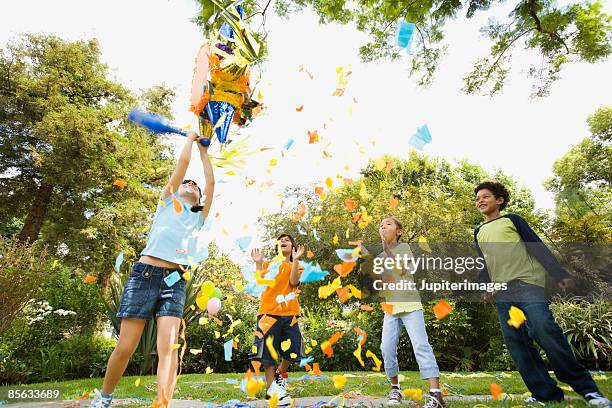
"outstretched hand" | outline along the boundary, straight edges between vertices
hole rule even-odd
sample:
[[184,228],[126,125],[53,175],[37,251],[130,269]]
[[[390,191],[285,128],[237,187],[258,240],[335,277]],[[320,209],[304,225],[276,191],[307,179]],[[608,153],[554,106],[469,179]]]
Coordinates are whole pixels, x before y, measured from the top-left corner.
[[304,247],[303,245],[299,245],[296,249],[295,246],[292,250],[292,259],[295,261],[299,260],[303,255],[304,253]]
[[263,254],[259,248],[254,248],[251,252],[251,256],[253,260],[255,263],[259,263],[263,262],[264,257]]

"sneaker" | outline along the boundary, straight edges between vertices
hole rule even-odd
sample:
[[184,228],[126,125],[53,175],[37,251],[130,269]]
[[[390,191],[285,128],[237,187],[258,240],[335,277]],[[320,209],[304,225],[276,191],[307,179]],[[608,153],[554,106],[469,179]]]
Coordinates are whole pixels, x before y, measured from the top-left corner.
[[289,376],[285,373],[282,373],[277,370],[275,373],[275,378],[274,380],[276,384],[286,391],[286,377]]
[[106,397],[102,396],[102,392],[97,389],[94,390],[95,394],[95,398],[92,401],[90,405],[91,408],[107,408],[111,407],[111,403],[113,398],[112,394]]
[[423,396],[429,400],[421,407],[424,408],[446,408],[447,406],[445,402],[442,397],[442,394],[438,392],[434,392]]
[[402,393],[400,389],[398,388],[392,388],[388,396],[387,405],[398,405],[402,403]]
[[540,401],[533,397],[529,397],[523,401],[527,404],[538,404],[542,406],[543,406],[547,405],[545,403]]
[[593,393],[588,393],[584,395],[585,400],[587,401],[589,405],[604,407],[609,407],[611,406],[610,401],[601,394],[602,393],[596,392],[591,392]]

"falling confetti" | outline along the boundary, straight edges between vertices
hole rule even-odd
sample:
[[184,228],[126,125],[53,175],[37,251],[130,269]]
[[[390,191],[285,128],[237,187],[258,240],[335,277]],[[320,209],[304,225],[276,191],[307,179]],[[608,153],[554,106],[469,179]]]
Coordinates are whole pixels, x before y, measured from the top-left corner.
[[334,375],[332,378],[333,383],[335,388],[338,389],[344,388],[345,387],[347,382],[347,378],[341,375]]
[[509,315],[510,319],[507,321],[508,325],[509,325],[517,329],[524,323],[527,319],[523,311],[515,306],[511,306],[509,310]]
[[433,308],[433,311],[435,316],[437,320],[440,320],[444,318],[449,315],[452,311],[452,307],[448,302],[444,300],[440,300]]
[[119,180],[114,181],[112,185],[119,188],[124,188],[127,186],[128,182],[122,179],[117,179]]
[[85,283],[91,283],[97,280],[97,277],[90,275],[88,275],[82,279],[82,282]]

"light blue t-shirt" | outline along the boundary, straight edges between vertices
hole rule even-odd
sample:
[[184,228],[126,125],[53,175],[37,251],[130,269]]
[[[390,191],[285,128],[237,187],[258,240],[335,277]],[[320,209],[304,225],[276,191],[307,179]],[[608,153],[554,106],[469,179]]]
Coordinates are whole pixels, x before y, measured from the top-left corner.
[[198,234],[204,223],[202,212],[192,212],[189,204],[183,202],[179,196],[175,195],[182,207],[182,212],[178,213],[174,210],[171,194],[164,200],[159,202],[157,208],[152,226],[147,239],[147,244],[141,254],[151,256],[171,262],[184,265],[205,260],[207,253],[207,247],[200,247],[198,238]]

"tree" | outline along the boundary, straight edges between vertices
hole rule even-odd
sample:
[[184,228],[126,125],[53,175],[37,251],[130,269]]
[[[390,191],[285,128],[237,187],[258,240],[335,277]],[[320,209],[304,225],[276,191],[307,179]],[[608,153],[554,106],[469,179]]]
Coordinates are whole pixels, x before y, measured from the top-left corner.
[[[149,221],[148,215],[155,207],[156,190],[164,184],[170,167],[169,149],[155,137],[127,123],[127,111],[139,100],[119,84],[109,79],[108,67],[100,62],[100,50],[96,40],[68,42],[54,36],[38,35],[24,35],[0,51],[0,197],[5,204],[0,210],[0,223],[3,231],[15,231],[15,224],[20,225],[18,236],[22,242],[41,241],[70,262],[88,269],[112,265],[112,260],[121,249],[131,256],[142,245]],[[145,93],[142,101],[148,109],[169,115],[169,101],[173,95],[172,91],[158,87]],[[118,179],[127,182],[127,186],[113,185]]]
[[[583,61],[590,63],[604,60],[611,53],[610,35],[612,28],[610,16],[601,12],[601,2],[574,2],[562,7],[553,2],[538,0],[516,1],[507,21],[490,20],[481,30],[493,42],[490,54],[475,61],[473,69],[464,79],[466,93],[484,93],[493,95],[502,89],[511,64],[513,50],[522,43],[524,49],[541,55],[543,62],[540,67],[532,66],[527,70],[535,82],[534,96],[546,96],[552,83],[558,79],[562,66],[570,62]],[[446,50],[444,28],[448,21],[456,18],[459,13],[465,13],[465,18],[469,19],[477,13],[488,10],[502,0],[471,0],[462,2],[457,0],[409,1],[371,0],[355,2],[336,0],[280,0],[274,4],[278,15],[287,16],[309,6],[319,15],[321,23],[356,24],[357,29],[370,35],[371,41],[359,48],[362,59],[367,62],[384,58],[395,60],[401,56],[400,50],[393,46],[391,39],[395,31],[395,24],[399,19],[416,23],[416,40],[413,46],[412,74],[419,74],[419,84],[424,85],[431,83],[440,60]]]
[[568,152],[554,163],[553,168],[554,176],[546,182],[547,189],[555,194],[556,210],[556,216],[553,222],[553,227],[557,238],[568,242],[608,243],[612,242],[612,210],[610,206],[612,195],[612,106],[607,106],[598,109],[595,113],[588,117],[587,122],[591,132],[591,136],[583,139]]

